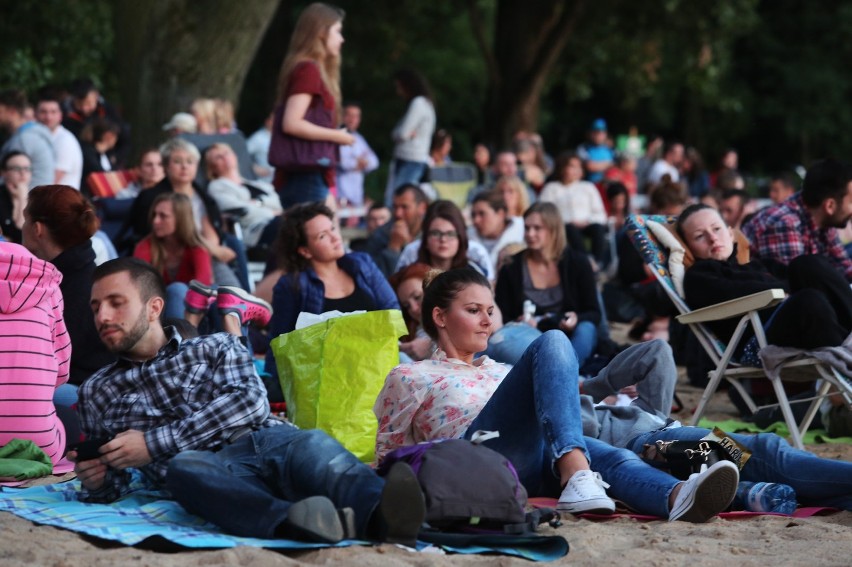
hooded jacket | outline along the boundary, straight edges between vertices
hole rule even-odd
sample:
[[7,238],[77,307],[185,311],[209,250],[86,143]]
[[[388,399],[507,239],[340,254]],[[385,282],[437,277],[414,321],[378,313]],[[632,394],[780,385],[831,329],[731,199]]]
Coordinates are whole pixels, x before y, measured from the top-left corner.
[[63,301],[59,286],[63,276],[53,265],[35,257],[21,245],[0,241],[0,447],[15,438],[31,440],[47,454],[55,465],[64,455],[66,439],[64,427],[57,416],[52,400],[56,387],[68,381],[71,349],[70,339],[63,318]]

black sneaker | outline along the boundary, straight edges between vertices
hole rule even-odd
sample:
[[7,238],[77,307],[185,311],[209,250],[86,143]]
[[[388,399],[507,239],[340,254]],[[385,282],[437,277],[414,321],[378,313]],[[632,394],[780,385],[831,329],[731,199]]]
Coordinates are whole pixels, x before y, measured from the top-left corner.
[[381,521],[380,538],[384,542],[404,545],[410,547],[416,547],[417,537],[425,518],[425,500],[418,480],[413,470],[407,463],[397,462],[390,469],[385,478],[385,485],[378,506]]

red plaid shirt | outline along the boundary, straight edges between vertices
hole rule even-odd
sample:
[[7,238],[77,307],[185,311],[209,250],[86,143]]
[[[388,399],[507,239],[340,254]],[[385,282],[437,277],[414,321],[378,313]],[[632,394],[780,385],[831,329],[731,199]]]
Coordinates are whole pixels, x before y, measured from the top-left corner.
[[757,213],[741,230],[749,240],[751,253],[759,258],[776,260],[786,265],[794,258],[802,255],[815,254],[823,255],[844,274],[847,280],[852,282],[852,262],[840,241],[836,228],[821,228],[816,225],[799,192],[782,203],[765,209]]

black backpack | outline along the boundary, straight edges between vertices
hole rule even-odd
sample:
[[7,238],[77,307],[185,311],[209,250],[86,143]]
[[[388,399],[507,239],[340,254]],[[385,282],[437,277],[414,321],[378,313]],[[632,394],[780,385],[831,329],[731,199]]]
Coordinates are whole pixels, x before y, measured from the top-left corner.
[[513,465],[501,454],[484,446],[460,439],[450,439],[427,442],[395,450],[387,455],[379,469],[379,474],[383,474],[396,461],[406,461],[416,473],[425,497],[427,522],[430,528],[444,532],[527,535],[535,532],[540,523],[549,522],[554,526],[559,525],[559,515],[551,509],[542,509],[526,512],[527,492],[519,480]]

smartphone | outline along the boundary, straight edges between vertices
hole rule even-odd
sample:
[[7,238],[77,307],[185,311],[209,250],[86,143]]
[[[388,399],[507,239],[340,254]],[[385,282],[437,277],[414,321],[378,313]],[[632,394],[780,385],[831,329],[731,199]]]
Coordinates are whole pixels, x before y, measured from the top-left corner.
[[95,459],[101,456],[98,448],[112,440],[112,437],[108,438],[89,439],[75,444],[70,447],[68,451],[75,451],[77,454],[77,461],[82,461]]

